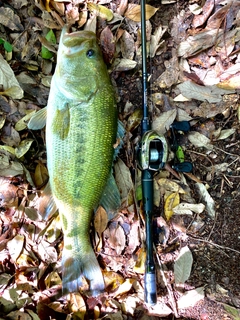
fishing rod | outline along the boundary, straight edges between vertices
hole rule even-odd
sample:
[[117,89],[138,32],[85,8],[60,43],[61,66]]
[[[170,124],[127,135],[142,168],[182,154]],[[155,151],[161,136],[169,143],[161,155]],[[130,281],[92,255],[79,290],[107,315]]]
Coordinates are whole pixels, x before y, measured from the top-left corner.
[[145,302],[151,305],[156,304],[157,300],[156,271],[154,259],[152,223],[153,217],[153,179],[154,173],[164,167],[168,156],[168,146],[165,138],[161,135],[151,129],[150,119],[148,109],[148,84],[147,61],[146,38],[146,13],[145,8],[146,2],[145,0],[141,0],[141,31],[142,53],[142,101],[143,115],[141,125],[141,136],[142,138],[139,146],[138,155],[138,162],[139,166],[142,171],[142,179],[141,177],[142,188],[143,210],[145,218],[146,242],[146,260],[144,280],[144,284]]

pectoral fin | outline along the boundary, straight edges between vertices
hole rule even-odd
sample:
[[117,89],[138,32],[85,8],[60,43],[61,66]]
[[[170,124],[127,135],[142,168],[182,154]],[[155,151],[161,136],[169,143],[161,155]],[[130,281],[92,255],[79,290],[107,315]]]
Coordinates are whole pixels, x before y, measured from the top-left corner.
[[100,205],[104,207],[108,215],[108,219],[110,220],[114,218],[116,216],[117,212],[117,211],[121,205],[121,200],[120,193],[117,186],[114,178],[112,174],[111,174],[109,178],[106,186],[103,193],[100,201]]
[[67,104],[61,109],[57,109],[55,114],[52,126],[52,130],[53,134],[59,135],[60,139],[63,140],[67,138],[70,126],[70,113],[68,104]]
[[44,108],[40,110],[33,115],[28,123],[28,128],[32,130],[39,130],[43,128],[46,124],[47,112],[47,107],[44,107]]

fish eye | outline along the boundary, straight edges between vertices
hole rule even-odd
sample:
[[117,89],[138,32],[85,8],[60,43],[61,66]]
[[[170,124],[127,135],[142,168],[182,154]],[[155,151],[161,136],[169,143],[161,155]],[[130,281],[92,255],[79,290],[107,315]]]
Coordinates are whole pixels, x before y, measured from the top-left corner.
[[88,56],[86,57],[92,58],[90,57],[94,56],[95,53],[93,49],[89,49],[86,54]]

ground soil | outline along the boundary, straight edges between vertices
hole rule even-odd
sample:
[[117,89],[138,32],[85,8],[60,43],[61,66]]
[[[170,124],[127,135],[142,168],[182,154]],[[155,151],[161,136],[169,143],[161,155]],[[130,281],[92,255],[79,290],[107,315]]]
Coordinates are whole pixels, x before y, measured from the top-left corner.
[[[216,216],[213,221],[205,212],[201,217],[204,223],[198,232],[193,232],[191,228],[196,216],[183,218],[182,222],[187,227],[185,243],[191,250],[194,258],[192,272],[186,284],[187,288],[196,288],[204,285],[206,298],[191,308],[179,310],[179,319],[205,320],[240,319],[240,316],[233,318],[226,311],[223,306],[227,304],[239,310],[240,306],[240,201],[239,157],[240,153],[239,137],[240,131],[239,126],[234,135],[227,139],[215,142],[217,150],[214,164],[236,161],[227,173],[213,174],[209,177],[205,168],[209,166],[209,161],[205,151],[197,149],[192,146],[187,146],[186,156],[193,164],[193,174],[201,180],[209,185],[209,192],[216,204]],[[122,72],[113,75],[117,84],[119,95],[118,103],[120,118],[126,102],[130,101],[136,109],[141,107],[141,81],[140,72]],[[225,129],[230,128],[238,123],[236,111],[230,110],[229,115],[218,115],[211,119],[202,119],[194,125],[194,129],[200,131],[204,128],[208,129],[209,123]],[[152,20],[153,26],[157,26],[161,23],[168,26],[172,18],[185,8],[187,1],[177,1],[177,3],[162,6]],[[166,37],[166,50],[159,56],[148,62],[149,71],[155,79],[165,70],[164,61],[172,56],[173,43],[169,33]],[[178,241],[173,240],[179,235],[173,230],[168,243],[163,252],[162,262],[165,254],[172,255],[167,265],[171,270],[175,250],[179,245]],[[129,150],[129,144],[126,144],[120,156],[131,169],[134,174],[134,150]],[[194,181],[188,180],[194,197],[196,201],[201,201],[200,197],[194,190]],[[175,93],[170,88],[162,89],[161,93],[173,98]],[[152,319],[176,319],[174,315],[162,318],[152,316]],[[22,70],[21,64],[15,63],[16,74]],[[25,164],[29,169],[34,166],[26,157]],[[134,135],[130,143],[140,134],[138,129],[132,134]],[[124,315],[125,319],[137,319],[137,315],[133,316]],[[159,1],[151,1],[150,5],[159,6]],[[21,17],[21,9],[16,13]],[[5,1],[0,1],[0,5],[6,4]],[[149,89],[149,95],[155,91]],[[7,29],[2,29],[3,36]],[[44,150],[43,144],[39,149]],[[158,287],[160,295],[162,289]],[[33,103],[38,104],[37,99]]]

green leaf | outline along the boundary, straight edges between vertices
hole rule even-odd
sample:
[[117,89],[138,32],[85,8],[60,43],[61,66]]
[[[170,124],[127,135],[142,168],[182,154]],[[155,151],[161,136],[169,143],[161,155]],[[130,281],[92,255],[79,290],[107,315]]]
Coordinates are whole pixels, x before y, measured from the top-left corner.
[[[51,59],[54,55],[54,53],[49,50],[44,46],[42,46],[41,52],[42,58],[50,60],[48,59]],[[45,37],[48,42],[52,44],[56,44],[56,38],[54,32],[51,30],[50,30]]]
[[46,41],[47,39],[50,43],[55,44],[56,44],[56,38],[54,33],[51,29],[47,34],[45,38],[46,38]]
[[12,52],[12,48],[13,48],[11,44],[7,41],[1,38],[0,39],[0,44],[3,44],[6,51],[8,52]]
[[48,59],[51,59],[54,55],[54,53],[48,50],[46,47],[42,46],[41,52],[42,58],[50,60]]
[[4,43],[4,47],[7,52],[12,52],[13,47],[12,46],[8,41],[5,41]]

